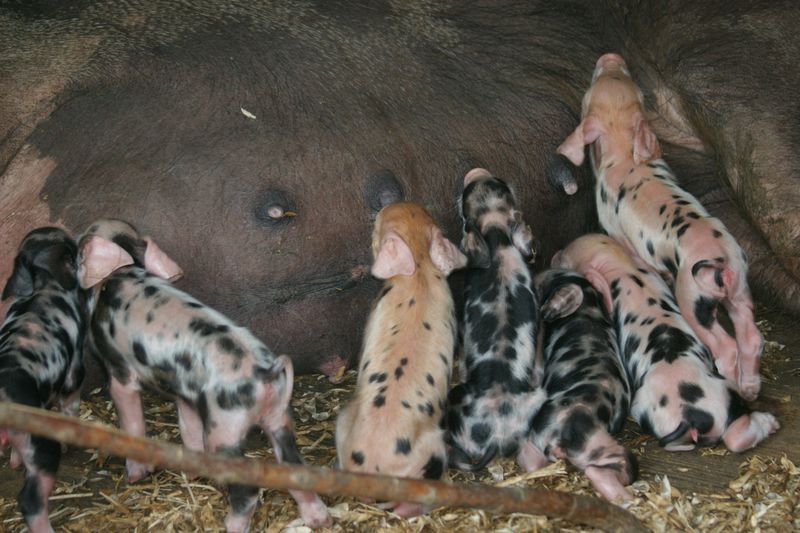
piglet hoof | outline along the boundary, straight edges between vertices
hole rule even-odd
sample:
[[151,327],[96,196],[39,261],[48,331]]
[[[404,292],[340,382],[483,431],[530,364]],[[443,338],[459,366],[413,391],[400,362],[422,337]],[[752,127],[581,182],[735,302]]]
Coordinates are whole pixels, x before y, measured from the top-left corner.
[[347,360],[339,355],[335,355],[331,359],[320,365],[320,369],[327,377],[330,382],[334,384],[340,383],[344,380],[347,364]]
[[153,466],[137,462],[127,458],[126,463],[126,481],[129,483],[134,483],[149,475],[154,470]]
[[317,501],[300,505],[300,513],[305,525],[311,528],[331,527],[333,523],[332,519],[328,512],[328,509],[322,501],[318,499]]
[[771,413],[757,412],[750,413],[751,425],[760,429],[759,433],[764,438],[780,429],[780,424],[776,418]]
[[11,468],[14,469],[18,468],[22,463],[21,458],[19,454],[16,449],[12,448],[10,453],[9,462]]
[[249,530],[250,520],[250,515],[235,514],[229,513],[225,519],[225,527],[227,533],[245,533]]
[[741,396],[748,401],[753,401],[757,398],[760,391],[761,379],[759,375],[743,377],[740,382],[739,391]]
[[53,533],[54,531],[50,523],[46,509],[33,516],[28,516],[25,518],[31,533]]
[[609,501],[625,501],[633,499],[633,497],[624,486],[621,479],[622,475],[611,469],[591,466],[585,469],[585,473],[595,488],[603,497]]
[[429,509],[421,504],[408,502],[403,502],[396,504],[393,510],[394,513],[403,518],[412,518],[412,517],[427,513]]

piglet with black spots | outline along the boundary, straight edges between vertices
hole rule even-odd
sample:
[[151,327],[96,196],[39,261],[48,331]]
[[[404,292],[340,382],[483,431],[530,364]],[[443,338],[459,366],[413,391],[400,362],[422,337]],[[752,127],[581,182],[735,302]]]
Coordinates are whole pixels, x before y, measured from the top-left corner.
[[773,414],[749,411],[734,385],[719,374],[707,349],[682,317],[674,298],[664,280],[654,272],[639,267],[621,245],[606,235],[592,234],[579,238],[554,257],[553,265],[574,269],[584,275],[603,296],[606,307],[610,311],[634,393],[631,409],[632,416],[645,430],[658,438],[660,444],[670,450],[685,450],[722,441],[730,451],[739,452],[753,447],[780,427]]
[[544,362],[544,387],[547,393],[547,400],[531,423],[531,444],[525,446],[521,454],[526,470],[535,470],[556,459],[564,459],[583,470],[598,492],[609,500],[632,498],[624,487],[636,480],[638,472],[637,458],[612,436],[620,431],[627,416],[630,402],[630,389],[626,372],[619,352],[616,335],[603,305],[602,299],[587,280],[575,271],[562,269],[550,269],[536,276],[535,283],[541,299],[543,319],[540,348]]
[[539,316],[538,301],[532,285],[527,261],[532,257],[533,236],[516,205],[514,194],[507,184],[484,169],[476,168],[465,175],[461,206],[464,228],[463,248],[469,261],[466,273],[465,308],[464,358],[461,365],[461,383],[450,392],[447,421],[450,466],[477,471],[498,455],[507,456],[518,453],[528,436],[530,421],[546,398],[541,388],[542,366],[536,363],[536,345]]
[[[85,331],[85,299],[77,280],[77,247],[73,239],[61,229],[47,226],[30,232],[21,243],[14,264],[13,271],[2,293],[3,300],[13,299],[0,332],[0,400],[45,409],[57,404],[66,415],[78,416],[80,387],[84,377],[83,346]],[[61,445],[51,440],[10,429],[0,428],[0,449],[11,443],[11,466],[15,468],[21,463],[25,465],[26,475],[24,485],[18,497],[18,505],[29,529],[35,533],[52,531],[48,516],[48,498],[52,490],[61,454]]]
[[[375,277],[386,280],[367,322],[356,390],[353,399],[340,411],[336,426],[336,444],[339,467],[352,472],[376,473],[409,478],[440,479],[447,462],[442,422],[451,373],[456,330],[453,300],[446,278],[451,271],[464,266],[466,259],[456,246],[446,239],[424,207],[411,203],[396,203],[383,208],[378,215],[372,237],[372,247],[375,260],[371,270]],[[411,516],[424,511],[420,505],[402,502],[391,504],[398,515]]]
[[[591,87],[584,97],[581,123],[557,150],[578,165],[584,160],[584,146],[593,142],[592,163],[596,179],[596,200],[599,220],[604,230],[651,267],[673,278],[678,307],[698,338],[710,348],[721,374],[736,383],[740,393],[747,400],[755,400],[760,389],[759,365],[763,339],[755,324],[752,300],[747,281],[748,265],[743,251],[721,221],[710,216],[698,200],[682,188],[662,157],[659,142],[644,119],[641,92],[631,78],[624,60],[616,54],[605,54],[597,61]],[[720,303],[724,306],[735,328],[735,338],[731,337],[715,317]]]
[[[275,355],[246,329],[236,325],[224,316],[171,285],[169,281],[182,275],[180,269],[150,238],[142,238],[132,226],[120,220],[101,220],[91,226],[80,240],[80,281],[86,287],[94,287],[89,345],[110,373],[110,390],[123,430],[141,437],[146,433],[140,397],[140,388],[145,386],[176,399],[179,425],[184,444],[188,449],[241,456],[241,447],[250,428],[258,424],[271,439],[278,461],[303,464],[296,444],[289,402],[293,385],[293,370],[289,357]],[[228,531],[247,531],[255,507],[259,488],[231,484],[228,488],[230,509],[224,523]],[[313,493],[292,491],[303,519],[309,527],[329,525],[331,521],[324,503]],[[153,468],[129,459],[126,464],[128,482],[133,482],[145,476]]]

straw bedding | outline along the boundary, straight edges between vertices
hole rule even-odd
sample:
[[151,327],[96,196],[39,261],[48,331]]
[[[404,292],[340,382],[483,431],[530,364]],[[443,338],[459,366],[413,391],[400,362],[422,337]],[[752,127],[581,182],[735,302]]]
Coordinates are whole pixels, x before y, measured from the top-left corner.
[[[74,532],[121,531],[195,532],[221,530],[228,504],[223,489],[206,479],[190,479],[178,472],[161,471],[131,486],[125,483],[123,460],[102,455],[93,450],[70,449],[65,457],[51,501],[51,520],[56,530]],[[787,456],[772,458],[756,454],[742,459],[737,477],[718,493],[680,491],[671,485],[668,474],[645,474],[631,486],[636,500],[625,506],[653,531],[736,531],[745,529],[756,532],[800,530],[800,470]],[[406,520],[350,498],[324,497],[335,519],[334,531],[389,531],[408,532],[441,531],[587,531],[570,523],[524,514],[505,515],[473,510],[447,508],[437,509],[428,515]],[[356,373],[350,370],[341,383],[332,384],[323,376],[308,376],[297,378],[293,402],[299,444],[303,455],[310,464],[332,466],[334,458],[334,418],[354,387]],[[508,486],[544,487],[591,495],[595,493],[582,473],[560,461],[532,474],[521,472],[513,459],[502,459],[478,474],[449,471],[448,480],[461,483],[480,483]],[[252,524],[254,530],[279,531],[308,531],[299,521],[295,503],[287,493],[264,490]],[[174,405],[158,397],[144,396],[148,436],[180,443]],[[95,388],[83,403],[80,418],[116,424],[116,415],[106,392]],[[14,495],[21,484],[15,484],[13,490],[5,489],[0,500],[0,531],[22,531],[26,530],[17,509]],[[640,434],[629,424],[623,439],[640,457],[656,444],[652,438]],[[246,445],[247,456],[275,460],[265,437],[254,431]],[[770,381],[770,360],[787,355],[778,343],[768,343],[764,359],[764,380]],[[729,453],[717,446],[690,453],[719,455]],[[769,331],[769,324],[761,321],[762,330]]]

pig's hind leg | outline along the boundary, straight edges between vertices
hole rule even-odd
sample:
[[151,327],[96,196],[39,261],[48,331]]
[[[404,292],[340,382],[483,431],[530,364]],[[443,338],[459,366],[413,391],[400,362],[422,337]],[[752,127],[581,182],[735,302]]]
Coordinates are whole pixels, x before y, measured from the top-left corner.
[[[260,425],[270,439],[278,461],[300,465],[304,463],[297,446],[291,414],[290,399],[293,386],[293,369],[291,361],[285,356],[279,356],[279,365],[283,367],[283,376],[279,375],[263,389],[259,401],[265,411],[260,414]],[[332,525],[332,521],[326,506],[316,493],[304,491],[289,491],[297,503],[301,516],[307,526],[312,527],[319,527]]]
[[676,283],[675,295],[681,314],[700,340],[708,347],[712,354],[717,368],[721,375],[733,383],[738,383],[738,370],[737,366],[738,350],[736,340],[727,333],[721,325],[717,317],[718,296],[703,294],[692,274],[684,269],[678,272]]
[[[12,447],[12,462],[22,463],[26,470],[25,481],[18,497],[18,507],[32,533],[48,533],[53,531],[48,518],[48,499],[55,482],[55,477],[61,457],[61,446],[58,442],[41,437],[9,429],[2,432]],[[0,387],[4,392],[14,391],[8,399],[20,404],[42,409],[46,407],[39,399],[35,380],[21,372],[5,372]],[[14,387],[8,387],[11,382]]]
[[[439,430],[432,430],[425,433],[411,445],[413,457],[409,461],[409,466],[406,471],[397,473],[398,477],[419,478],[438,480],[443,475],[447,459],[446,455],[447,451],[444,441],[444,434]],[[413,502],[398,502],[393,505],[393,512],[399,516],[406,518],[428,513],[432,510],[431,506]]]
[[562,427],[560,445],[554,448],[553,454],[566,459],[571,463],[585,472],[595,489],[609,501],[620,500],[628,500],[632,497],[625,487],[636,479],[638,472],[638,462],[635,456],[608,433],[598,420],[593,422],[594,430],[588,425],[589,417],[569,416]]
[[[243,409],[229,410],[222,410],[215,406],[213,411],[209,415],[206,428],[205,442],[210,452],[232,457],[238,457],[242,455],[241,445],[249,429],[247,412]],[[225,520],[226,531],[238,533],[249,531],[250,522],[258,499],[259,487],[232,484],[227,486],[230,508]]]
[[31,532],[36,533],[44,533],[53,531],[48,518],[48,499],[54,485],[61,454],[61,447],[59,443],[45,438],[9,430],[9,439],[13,447],[26,469],[26,474],[23,486],[18,496],[18,506]]
[[741,294],[734,298],[722,301],[734,327],[738,351],[738,385],[741,396],[747,400],[752,401],[757,397],[760,390],[761,382],[759,371],[761,355],[763,344],[763,338],[755,323],[752,300],[747,290],[743,290]]
[[[117,412],[121,429],[129,434],[140,437],[145,437],[145,423],[141,403],[141,398],[137,380],[132,374],[127,384],[123,384],[115,378],[111,377],[110,393]],[[126,478],[129,483],[133,483],[141,479],[153,471],[153,467],[128,458],[126,462]]]

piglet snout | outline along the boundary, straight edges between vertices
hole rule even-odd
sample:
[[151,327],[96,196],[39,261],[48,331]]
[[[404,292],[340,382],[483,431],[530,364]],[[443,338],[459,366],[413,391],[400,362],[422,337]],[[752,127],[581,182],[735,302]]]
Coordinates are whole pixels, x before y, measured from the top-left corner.
[[629,71],[626,62],[619,54],[613,53],[606,53],[597,60],[595,69],[593,75],[593,81],[599,76],[609,70],[616,69],[621,70],[625,75],[629,75]]
[[471,182],[483,177],[491,177],[492,175],[489,171],[483,168],[474,168],[467,173],[464,178],[464,187],[468,186]]

